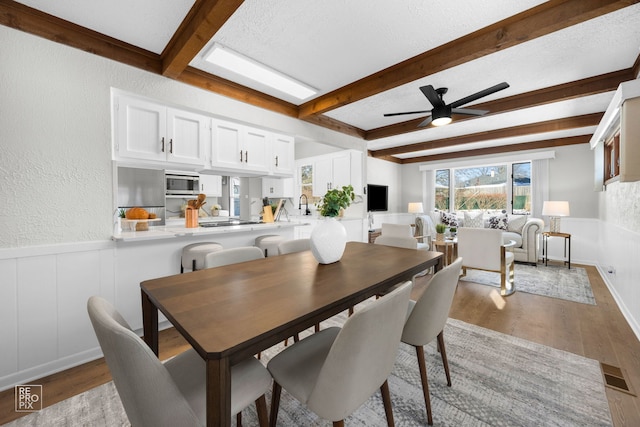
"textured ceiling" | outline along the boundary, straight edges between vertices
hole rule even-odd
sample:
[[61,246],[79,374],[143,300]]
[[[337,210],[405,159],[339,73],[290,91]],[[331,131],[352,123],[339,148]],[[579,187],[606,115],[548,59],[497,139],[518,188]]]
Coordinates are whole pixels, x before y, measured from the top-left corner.
[[[383,117],[384,113],[432,109],[419,87],[428,84],[449,89],[444,98],[448,103],[504,81],[510,84],[509,88],[467,105],[532,94],[539,98],[546,88],[623,70],[625,79],[637,77],[640,36],[640,5],[635,1],[542,1],[538,0],[446,1],[409,0],[400,2],[356,0],[295,1],[291,0],[247,1],[179,0],[160,2],[151,0],[107,2],[21,0],[19,3],[151,52],[164,65],[168,61],[166,53],[175,32],[192,42],[176,56],[187,59],[174,77],[179,79],[186,66],[206,72],[202,86],[228,94],[224,81],[209,85],[206,76],[219,77],[276,98],[277,108],[305,119],[303,108],[315,108],[314,102],[300,101],[205,63],[203,58],[215,41],[318,89],[320,102],[333,102],[321,96],[338,92],[346,101],[323,112],[311,114],[312,122],[364,137],[371,152],[395,147],[454,138],[604,112],[618,83],[608,83],[610,87],[576,97],[562,95],[559,102],[524,100],[520,105],[477,118],[457,120],[445,127],[416,129],[414,124],[401,131],[402,123],[427,115]],[[460,64],[436,66],[434,71],[409,80],[381,88],[360,99],[342,91],[344,87],[423,53],[445,51],[441,46],[453,43],[458,48],[461,40],[480,38],[468,36],[500,22],[503,26],[493,32],[498,39],[494,48],[479,44],[477,55],[466,55]],[[568,128],[538,127],[533,131],[515,131],[467,143],[393,154],[400,161],[432,155],[549,140],[592,134],[595,124]],[[550,8],[558,15],[553,30],[534,35],[537,30],[527,19]],[[527,25],[531,26],[531,33],[506,48],[500,45],[500,37]],[[402,67],[384,79],[401,78],[407,69]],[[382,128],[397,124],[389,134],[372,136]],[[457,51],[445,52],[455,62]],[[207,16],[205,10],[215,10]]]

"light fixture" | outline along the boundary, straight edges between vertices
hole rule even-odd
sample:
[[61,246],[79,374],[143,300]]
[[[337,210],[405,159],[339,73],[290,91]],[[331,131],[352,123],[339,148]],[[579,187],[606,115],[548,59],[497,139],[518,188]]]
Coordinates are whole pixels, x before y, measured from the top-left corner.
[[550,232],[555,233],[560,233],[560,218],[564,216],[570,216],[570,210],[568,201],[546,201],[543,203],[542,216],[550,216]]
[[439,108],[434,108],[432,111],[432,122],[431,122],[433,126],[443,126],[448,124],[452,121],[451,114],[451,107],[446,105]]
[[269,67],[219,44],[215,43],[211,49],[205,56],[205,60],[210,63],[224,68],[235,73],[293,96],[299,99],[305,99],[317,93],[317,90],[282,73],[272,69]]
[[422,202],[410,202],[408,205],[408,212],[414,214],[423,213],[424,211]]

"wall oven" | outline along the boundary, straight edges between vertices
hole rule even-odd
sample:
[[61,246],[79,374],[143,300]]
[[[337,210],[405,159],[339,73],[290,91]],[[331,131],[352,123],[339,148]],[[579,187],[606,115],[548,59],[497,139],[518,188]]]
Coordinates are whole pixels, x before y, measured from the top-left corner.
[[190,174],[186,172],[181,172],[165,171],[165,191],[167,196],[196,196],[200,193],[199,174]]

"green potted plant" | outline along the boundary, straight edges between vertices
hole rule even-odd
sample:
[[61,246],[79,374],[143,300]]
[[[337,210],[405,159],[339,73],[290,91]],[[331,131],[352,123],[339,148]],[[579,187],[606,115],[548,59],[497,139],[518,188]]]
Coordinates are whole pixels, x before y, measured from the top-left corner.
[[444,234],[446,231],[446,225],[442,223],[439,223],[435,225],[436,233],[436,241],[444,241]]
[[317,204],[317,208],[321,216],[328,217],[335,217],[339,215],[341,209],[346,209],[351,203],[355,197],[354,191],[352,185],[344,186],[341,189],[330,189]]
[[353,187],[350,185],[341,187],[341,189],[330,189],[316,205],[321,216],[325,217],[325,220],[319,223],[313,230],[310,237],[311,252],[320,264],[330,264],[339,261],[343,254],[346,246],[347,234],[345,229],[341,222],[335,218],[340,215],[341,209],[346,209],[355,198]]

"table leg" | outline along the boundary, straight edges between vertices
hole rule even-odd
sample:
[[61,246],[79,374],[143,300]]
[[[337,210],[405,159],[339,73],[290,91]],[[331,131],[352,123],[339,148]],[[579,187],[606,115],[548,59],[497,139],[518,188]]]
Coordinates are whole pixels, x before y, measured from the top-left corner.
[[[570,236],[564,240],[567,242],[568,240],[568,269],[572,268],[571,267],[571,236]],[[566,242],[565,244],[565,252],[566,250]]]
[[145,342],[157,356],[159,353],[158,319],[158,311],[145,292],[141,290],[143,323],[143,337]]
[[207,426],[225,427],[231,426],[231,377],[230,364],[228,358],[221,358],[223,359],[206,360],[206,412]]

